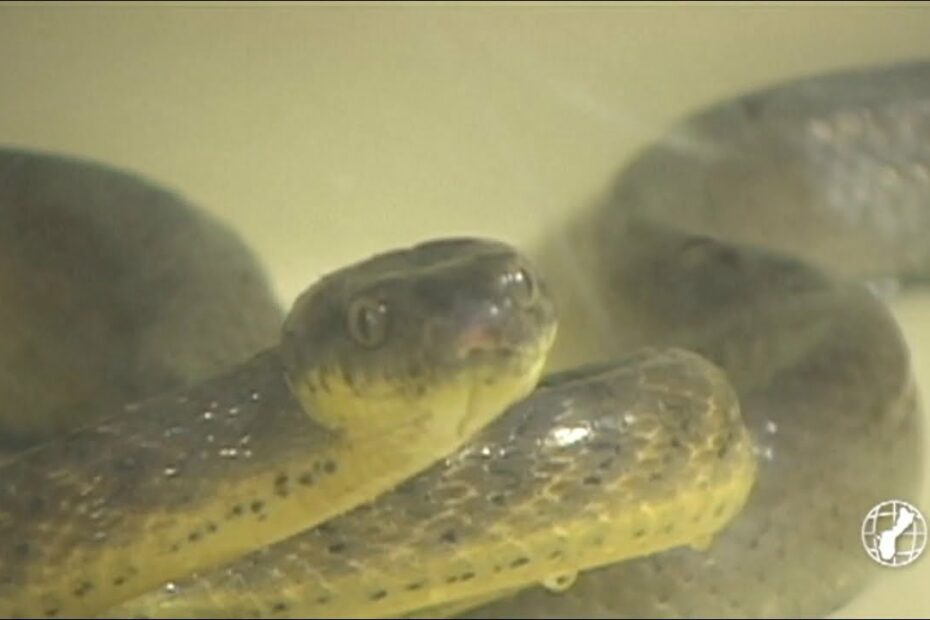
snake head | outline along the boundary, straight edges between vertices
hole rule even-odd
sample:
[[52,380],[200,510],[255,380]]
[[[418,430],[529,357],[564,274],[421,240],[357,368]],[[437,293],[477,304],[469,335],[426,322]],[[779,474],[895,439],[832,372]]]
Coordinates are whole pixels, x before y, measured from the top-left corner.
[[505,243],[477,238],[457,238],[426,242],[412,247],[383,253],[323,277],[298,298],[284,324],[282,347],[290,387],[307,413],[320,424],[346,432],[371,432],[406,423],[439,424],[442,432],[468,435],[534,388],[555,335],[556,312],[544,282],[529,261]]

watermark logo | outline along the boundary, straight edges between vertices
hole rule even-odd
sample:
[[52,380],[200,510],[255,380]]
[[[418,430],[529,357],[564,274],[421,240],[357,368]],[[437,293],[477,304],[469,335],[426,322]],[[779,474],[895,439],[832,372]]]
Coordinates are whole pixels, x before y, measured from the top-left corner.
[[927,522],[923,514],[911,504],[900,500],[888,500],[873,507],[867,514],[862,524],[861,536],[863,545],[868,555],[879,564],[890,567],[901,567],[913,563],[922,554],[926,547],[928,536]]

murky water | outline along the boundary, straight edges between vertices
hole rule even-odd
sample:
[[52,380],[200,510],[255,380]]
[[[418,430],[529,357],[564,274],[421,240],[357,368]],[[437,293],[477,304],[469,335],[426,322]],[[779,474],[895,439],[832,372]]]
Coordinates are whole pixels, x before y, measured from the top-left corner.
[[[446,234],[484,234],[528,244],[572,210],[593,200],[625,161],[680,116],[704,104],[775,81],[841,67],[930,56],[930,8],[916,6],[826,7],[730,6],[450,7],[192,7],[0,7],[0,134],[4,143],[76,153],[135,169],[176,188],[233,224],[262,255],[285,303],[317,275],[379,249]],[[894,573],[841,613],[845,616],[923,616],[930,613],[930,559]],[[900,300],[896,309],[910,341],[926,395],[930,387],[930,295]],[[923,502],[930,513],[930,492]]]

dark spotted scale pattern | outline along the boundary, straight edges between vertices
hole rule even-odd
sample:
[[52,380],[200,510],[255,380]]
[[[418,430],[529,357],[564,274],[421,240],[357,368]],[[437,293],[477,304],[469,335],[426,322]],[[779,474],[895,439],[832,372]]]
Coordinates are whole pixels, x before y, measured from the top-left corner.
[[[645,351],[620,363],[553,376],[529,398],[516,405],[465,448],[386,495],[320,527],[253,554],[218,571],[183,580],[110,611],[113,617],[352,617],[396,614],[431,600],[449,600],[523,582],[541,579],[609,558],[643,552],[653,544],[687,544],[720,528],[739,506],[754,456],[729,384],[715,367],[687,351]],[[672,516],[688,515],[678,536]],[[681,499],[690,493],[701,496],[697,501]],[[560,536],[549,532],[554,525],[564,533]]]

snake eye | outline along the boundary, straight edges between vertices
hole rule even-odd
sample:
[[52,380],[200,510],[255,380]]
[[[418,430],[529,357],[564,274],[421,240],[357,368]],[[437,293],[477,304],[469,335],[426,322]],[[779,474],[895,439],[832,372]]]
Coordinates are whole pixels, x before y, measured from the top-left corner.
[[521,266],[508,271],[502,276],[502,282],[505,288],[511,293],[518,304],[525,306],[532,304],[536,300],[537,292],[537,284],[533,276],[527,268]]
[[376,347],[383,343],[387,335],[388,325],[388,309],[386,304],[382,301],[366,297],[361,297],[352,301],[349,307],[347,317],[349,334],[361,345],[372,348]]

